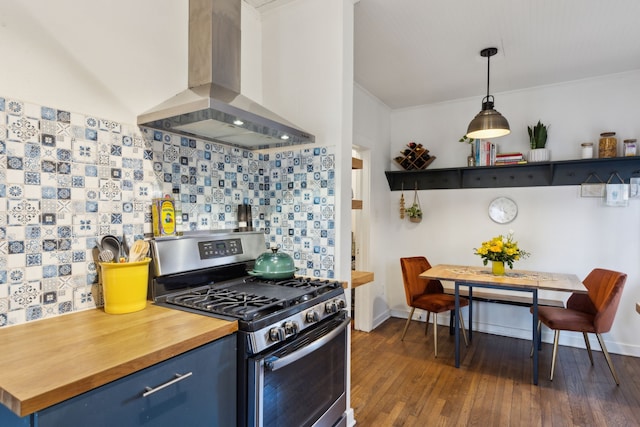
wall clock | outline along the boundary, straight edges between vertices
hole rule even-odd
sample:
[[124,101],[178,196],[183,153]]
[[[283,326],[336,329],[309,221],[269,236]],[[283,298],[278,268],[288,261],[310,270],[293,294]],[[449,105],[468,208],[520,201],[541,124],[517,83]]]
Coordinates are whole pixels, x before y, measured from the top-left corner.
[[488,213],[490,218],[495,222],[501,224],[505,224],[510,222],[514,220],[517,215],[518,208],[516,203],[512,199],[505,197],[498,197],[491,202],[488,209]]

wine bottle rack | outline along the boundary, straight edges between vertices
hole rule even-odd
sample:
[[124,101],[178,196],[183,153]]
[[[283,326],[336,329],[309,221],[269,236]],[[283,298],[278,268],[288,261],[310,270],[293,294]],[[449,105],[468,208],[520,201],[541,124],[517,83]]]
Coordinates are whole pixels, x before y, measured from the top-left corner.
[[437,157],[429,155],[429,150],[424,148],[421,144],[417,144],[412,142],[412,143],[407,144],[407,148],[401,151],[401,156],[394,158],[395,162],[405,170],[422,170],[428,167]]

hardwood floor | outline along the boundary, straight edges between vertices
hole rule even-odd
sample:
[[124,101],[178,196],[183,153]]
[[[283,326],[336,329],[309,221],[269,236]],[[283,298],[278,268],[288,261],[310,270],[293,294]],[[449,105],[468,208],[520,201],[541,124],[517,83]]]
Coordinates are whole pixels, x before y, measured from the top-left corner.
[[544,343],[540,355],[540,377],[538,386],[533,386],[529,341],[474,332],[473,343],[466,349],[462,341],[460,370],[454,367],[454,341],[447,328],[440,325],[438,339],[438,359],[434,358],[432,324],[424,336],[424,323],[412,322],[404,341],[399,341],[405,319],[391,318],[372,332],[352,331],[352,359],[351,402],[358,426],[626,426],[640,426],[640,358],[611,354],[621,385],[616,386],[602,353],[594,350],[594,366],[590,365],[586,350],[560,346],[554,380],[549,382],[552,345]]

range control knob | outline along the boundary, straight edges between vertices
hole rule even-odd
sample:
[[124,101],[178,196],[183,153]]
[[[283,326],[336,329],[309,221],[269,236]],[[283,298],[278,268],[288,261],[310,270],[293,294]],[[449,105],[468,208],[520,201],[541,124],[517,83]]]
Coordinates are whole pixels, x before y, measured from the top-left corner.
[[344,300],[340,299],[336,300],[336,302],[339,310],[340,309],[344,309],[346,306],[346,302]]
[[276,342],[282,341],[284,340],[286,335],[285,330],[283,327],[276,327],[269,330],[269,337],[271,341]]
[[297,323],[293,321],[289,321],[284,323],[284,330],[286,335],[291,335],[295,334],[299,331],[299,327]]
[[309,323],[319,322],[319,316],[318,312],[314,310],[311,310],[306,313],[306,321]]
[[329,314],[337,312],[338,308],[338,307],[335,301],[331,301],[326,303],[325,308],[326,313],[330,313]]

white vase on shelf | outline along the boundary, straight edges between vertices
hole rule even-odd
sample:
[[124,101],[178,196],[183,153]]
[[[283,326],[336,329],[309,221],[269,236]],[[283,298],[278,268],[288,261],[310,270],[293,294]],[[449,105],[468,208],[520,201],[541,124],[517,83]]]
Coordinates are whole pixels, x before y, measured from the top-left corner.
[[550,160],[550,150],[545,148],[540,148],[531,150],[530,149],[527,159],[530,162],[545,162]]

